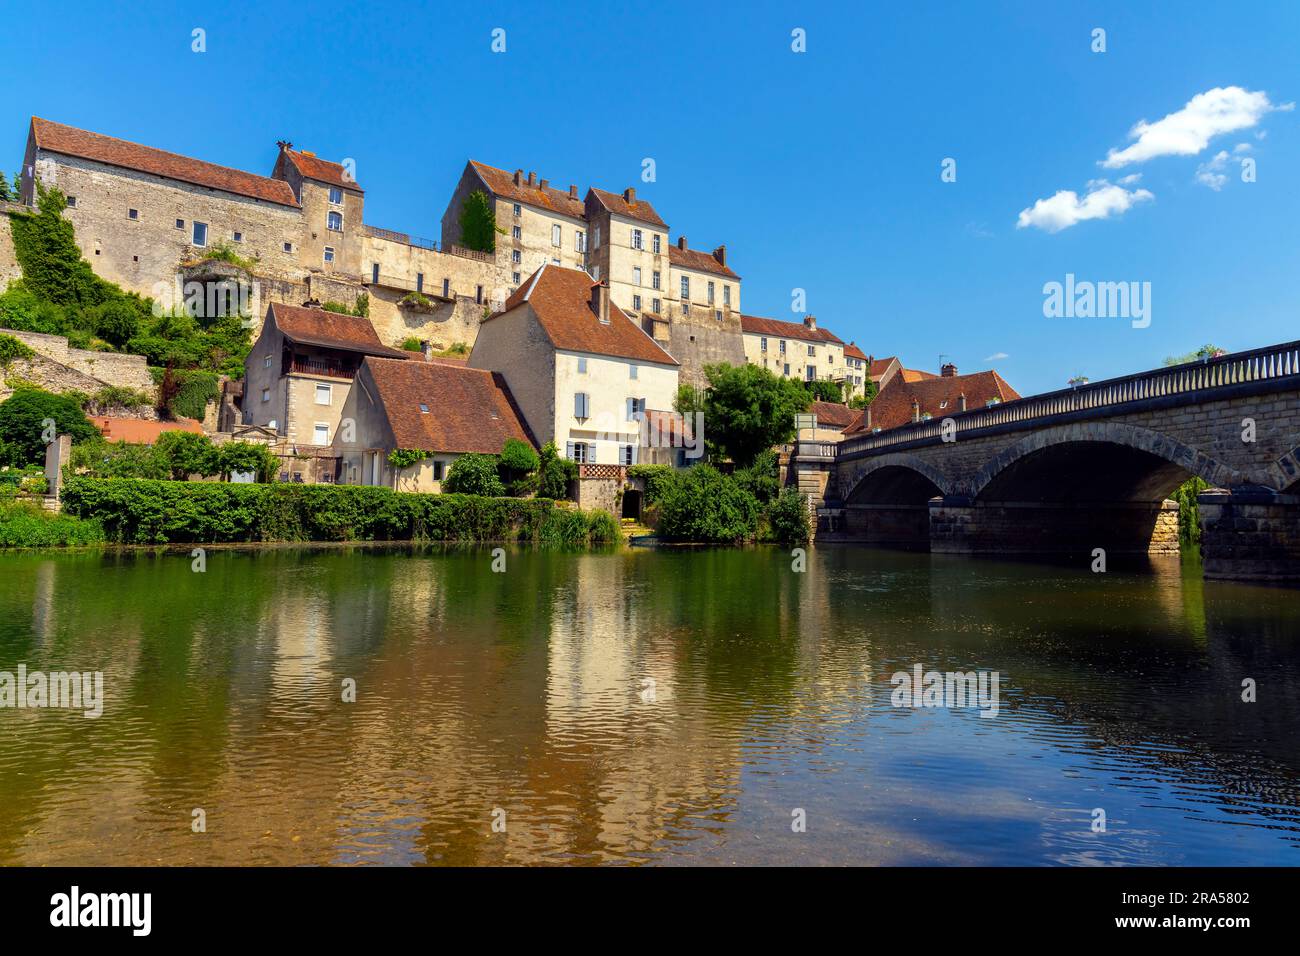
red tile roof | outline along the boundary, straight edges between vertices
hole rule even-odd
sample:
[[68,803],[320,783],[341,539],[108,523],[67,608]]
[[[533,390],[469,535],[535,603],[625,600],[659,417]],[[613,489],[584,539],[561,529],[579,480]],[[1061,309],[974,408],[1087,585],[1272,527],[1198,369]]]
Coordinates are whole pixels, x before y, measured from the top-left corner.
[[838,429],[842,430],[850,425],[859,414],[858,410],[849,408],[846,404],[819,401],[815,401],[810,404],[808,412],[816,415],[818,428]]
[[668,249],[670,264],[683,268],[687,268],[699,271],[711,272],[731,278],[740,279],[739,275],[716,259],[711,253],[690,249],[681,249],[677,244],[671,244]]
[[284,149],[285,154],[303,177],[358,192],[364,192],[358,183],[350,178],[341,164],[321,159],[310,153],[291,149]]
[[821,328],[813,329],[802,323],[789,322],[754,316],[741,315],[742,332],[780,338],[787,338],[813,342],[843,344],[839,338],[827,330]]
[[622,194],[612,193],[592,186],[589,191],[605,209],[614,214],[635,219],[655,225],[667,230],[668,226],[647,201],[639,199],[633,203],[629,203]]
[[405,359],[419,354],[386,347],[381,343],[369,319],[327,311],[322,309],[292,306],[281,303],[272,303],[268,310],[268,317],[287,338],[294,342],[378,356],[387,356]]
[[903,381],[911,383],[934,379],[940,377],[932,373],[921,370],[916,370],[903,367],[900,367],[899,373]]
[[197,420],[186,418],[179,418],[173,421],[158,421],[100,416],[91,419],[92,424],[100,431],[104,438],[110,441],[124,441],[128,443],[152,445],[162,433],[172,431],[181,431],[203,435],[202,425]]
[[850,343],[844,347],[844,353],[846,357],[859,359],[865,361],[869,357],[853,342]]
[[37,148],[46,151],[93,161],[283,205],[295,207],[299,205],[289,185],[285,182],[226,167],[33,117],[31,121],[31,136]]
[[585,208],[582,199],[570,196],[568,192],[548,186],[544,189],[539,184],[530,186],[525,178],[519,186],[515,184],[512,173],[470,159],[469,164],[493,193],[499,197],[560,213],[578,219],[584,218]]
[[388,421],[398,448],[460,453],[473,452],[497,454],[508,437],[537,445],[500,373],[435,362],[417,362],[367,357],[361,366],[375,385],[376,399]]
[[898,363],[897,357],[888,357],[880,359],[874,359],[871,364],[869,374],[874,380],[885,374],[891,364]]
[[[912,401],[917,401],[922,418],[928,412],[935,420],[960,412],[960,395],[965,394],[967,411],[983,408],[993,399],[1004,402],[1022,397],[995,371],[985,371],[965,375],[935,376],[917,381],[907,381],[900,375],[893,377],[879,393],[870,405],[872,428],[888,429],[908,424],[912,421]],[[847,431],[864,430],[865,421],[856,423]]]
[[548,338],[557,349],[617,357],[673,366],[680,364],[658,345],[614,303],[610,303],[608,324],[602,323],[590,304],[592,289],[596,284],[587,273],[548,264],[541,267],[507,299],[504,310],[484,321],[490,321],[525,303],[531,306]]

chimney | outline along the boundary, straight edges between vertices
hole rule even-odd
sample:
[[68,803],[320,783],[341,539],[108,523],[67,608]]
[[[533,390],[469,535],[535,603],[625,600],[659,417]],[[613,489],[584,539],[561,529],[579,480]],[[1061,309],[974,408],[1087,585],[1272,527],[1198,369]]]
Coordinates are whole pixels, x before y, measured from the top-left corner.
[[712,254],[714,258],[718,261],[720,265],[726,267],[726,248],[725,244],[715,249]]
[[428,340],[421,340],[420,343],[421,351],[423,358],[427,361],[431,358],[432,352],[432,343]]
[[911,422],[920,422],[921,416],[919,403],[914,397],[911,404]]
[[522,185],[522,181],[523,173],[522,169],[517,169],[513,175],[513,180],[515,185],[518,186]]
[[624,201],[630,205],[635,205],[636,201],[636,196],[635,189],[631,187],[627,187],[623,194]]
[[277,147],[282,151],[290,151],[294,149],[292,142],[285,140],[277,141]]
[[609,297],[609,288],[604,282],[592,285],[590,305],[602,324],[609,324],[610,320]]
[[687,238],[683,235],[679,235],[678,242],[678,246],[679,250],[687,250]]
[[576,185],[571,184],[569,187],[569,197],[576,200],[578,198]]
[[964,392],[961,392],[958,397],[958,406],[960,411],[964,411],[967,410],[967,398]]
[[528,186],[532,187],[536,187],[536,176],[535,172],[531,171],[528,174],[527,182]]
[[549,180],[545,179],[541,179],[539,184],[541,189],[545,190],[549,185]]
[[815,316],[812,314],[807,314],[802,322],[809,330],[816,330],[817,326]]
[[957,367],[952,363],[946,363],[941,368],[941,377],[955,377],[957,373]]
[[319,300],[309,299],[303,302],[302,307],[310,309],[321,309],[321,304]]

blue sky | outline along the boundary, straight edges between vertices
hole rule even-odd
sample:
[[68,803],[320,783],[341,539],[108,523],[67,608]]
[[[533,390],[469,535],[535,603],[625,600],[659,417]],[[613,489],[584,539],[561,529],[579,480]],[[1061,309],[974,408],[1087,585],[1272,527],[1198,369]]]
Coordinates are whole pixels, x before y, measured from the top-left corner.
[[[332,159],[355,158],[371,224],[436,238],[447,198],[467,158],[536,172],[561,186],[635,187],[694,248],[728,245],[729,261],[743,277],[744,311],[791,320],[791,289],[802,288],[820,323],[877,356],[897,354],[910,366],[936,370],[943,354],[965,371],[994,366],[1025,394],[1059,388],[1075,373],[1101,378],[1141,370],[1209,341],[1235,351],[1298,338],[1300,112],[1278,108],[1300,99],[1300,4],[959,3],[678,5],[440,4],[233,5],[136,2],[125,6],[46,4],[39,17],[59,30],[9,29],[0,34],[0,126],[9,144],[5,170],[18,168],[30,114],[269,175],[280,138]],[[1138,330],[1123,318],[1044,318],[1043,286],[1069,273],[1081,280],[1151,282],[1151,324]],[[1134,146],[1133,126],[1181,112],[1199,93],[1235,87],[1248,99],[1248,125],[1211,136],[1200,151],[1170,156],[1168,142],[1196,139],[1197,117],[1184,113],[1140,143],[1143,160],[1105,169],[1107,155]],[[1033,223],[1017,229],[1019,213],[1065,190],[1110,201],[1110,214],[1052,232]],[[1256,160],[1256,182],[1241,182],[1240,158]],[[207,52],[191,52],[191,30],[206,30]],[[506,53],[491,52],[491,31],[506,29]],[[956,159],[956,182],[940,181],[943,159]],[[794,28],[806,30],[806,53],[791,52]],[[657,182],[640,181],[645,157],[656,162]],[[1097,27],[1106,30],[1106,52],[1091,51]]]

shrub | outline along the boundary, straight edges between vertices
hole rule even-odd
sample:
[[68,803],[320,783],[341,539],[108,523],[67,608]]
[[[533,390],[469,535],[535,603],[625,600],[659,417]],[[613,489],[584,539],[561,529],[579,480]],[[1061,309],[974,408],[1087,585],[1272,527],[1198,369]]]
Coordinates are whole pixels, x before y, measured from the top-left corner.
[[732,479],[727,478],[710,465],[700,464],[674,475],[673,480],[662,483],[658,532],[664,539],[709,543],[734,543],[752,538],[755,534],[761,509],[757,499]]
[[657,504],[661,499],[665,484],[673,480],[674,470],[671,466],[662,464],[639,464],[631,466],[628,470],[628,477],[634,479],[641,479],[645,482],[644,502],[648,505]]
[[106,539],[99,521],[82,519],[70,515],[47,512],[36,502],[8,500],[0,498],[0,547],[28,547],[79,546],[99,543]]
[[219,474],[228,479],[232,472],[253,472],[261,483],[270,481],[279,469],[279,460],[264,444],[242,441],[231,441],[220,445],[216,451],[216,466],[214,474]]
[[526,501],[455,494],[434,495],[396,492],[383,487],[319,485],[196,483],[126,479],[99,479],[73,475],[65,481],[63,501],[68,516],[98,519],[107,540],[128,543],[330,540],[436,540],[466,542],[513,541],[559,546],[618,541],[619,527],[609,514],[560,507],[544,498]]
[[152,397],[140,390],[121,386],[105,386],[87,398],[83,408],[89,405],[101,410],[106,410],[112,408],[137,408],[141,406],[154,406],[154,401]]
[[548,442],[543,446],[539,459],[539,478],[537,494],[543,498],[562,499],[567,497],[570,483],[578,478],[578,470],[575,463],[559,456],[557,447],[554,442]]
[[102,339],[118,349],[124,349],[128,342],[139,334],[142,317],[138,309],[124,299],[114,299],[96,306],[88,314],[92,330]]
[[767,515],[771,537],[777,542],[788,545],[805,543],[810,539],[811,525],[806,500],[795,488],[787,487],[771,503]]
[[33,350],[20,340],[10,335],[0,334],[0,369],[6,369],[14,360],[26,360],[31,358],[36,354]]
[[414,352],[422,352],[422,347],[421,340],[413,336],[405,338],[400,346],[402,350]]
[[159,410],[173,418],[183,417],[202,420],[209,401],[216,401],[220,399],[219,378],[217,373],[200,370],[186,370],[171,368],[151,368],[150,372],[159,386]]
[[498,456],[475,453],[467,453],[459,457],[453,462],[449,473],[443,484],[444,490],[450,493],[496,497],[504,495],[505,491],[504,486],[498,474]]
[[744,469],[738,469],[734,476],[738,484],[756,498],[760,503],[765,505],[775,500],[780,492],[778,473],[779,469],[779,461],[777,453],[770,448],[761,452],[756,456],[752,465]]
[[538,453],[530,444],[515,438],[508,438],[504,443],[500,458],[501,464],[506,468],[514,472],[526,474],[537,470],[540,464],[540,459]]
[[55,435],[70,434],[75,442],[99,437],[99,433],[85,416],[79,402],[75,399],[33,388],[21,388],[0,405],[0,439],[12,459],[9,464],[23,464],[43,462],[45,453],[45,420],[53,420]]
[[1195,475],[1179,486],[1172,496],[1179,506],[1178,520],[1180,544],[1191,545],[1198,543],[1200,538],[1198,496],[1201,491],[1209,487],[1209,483]]
[[217,449],[206,435],[176,430],[161,433],[153,446],[152,452],[167,471],[169,477],[175,480],[186,480],[193,474],[208,477],[221,473],[221,457]]
[[169,477],[171,473],[169,462],[155,453],[152,446],[122,442],[108,442],[99,437],[92,440],[74,444],[68,464],[66,473],[75,474],[85,473],[102,478],[131,478],[164,479]]

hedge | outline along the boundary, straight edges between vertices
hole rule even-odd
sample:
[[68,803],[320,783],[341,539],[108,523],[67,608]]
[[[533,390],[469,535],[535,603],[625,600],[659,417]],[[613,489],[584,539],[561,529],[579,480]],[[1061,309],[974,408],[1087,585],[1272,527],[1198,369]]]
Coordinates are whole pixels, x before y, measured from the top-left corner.
[[476,542],[514,541],[554,546],[588,545],[620,540],[619,524],[607,513],[558,508],[551,499],[488,498],[468,495],[403,493],[380,487],[289,484],[246,484],[166,481],[122,478],[97,479],[80,476],[69,478],[63,488],[63,508],[68,515],[98,520],[108,540],[121,543],[397,540]]

